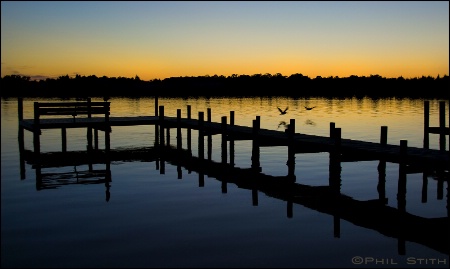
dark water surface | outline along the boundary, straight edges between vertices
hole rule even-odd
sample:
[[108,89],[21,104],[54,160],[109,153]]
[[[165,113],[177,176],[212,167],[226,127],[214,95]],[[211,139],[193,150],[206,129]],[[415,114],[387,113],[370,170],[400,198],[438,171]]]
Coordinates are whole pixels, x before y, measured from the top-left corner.
[[[103,176],[82,178],[82,172],[90,169],[87,164],[72,164],[59,167],[42,167],[42,173],[49,175],[40,186],[36,180],[36,170],[27,162],[21,175],[18,137],[17,104],[16,99],[1,99],[2,150],[1,167],[1,267],[78,267],[209,267],[336,267],[340,268],[383,267],[417,268],[422,267],[449,268],[449,255],[435,242],[448,242],[448,232],[438,227],[443,220],[448,222],[448,182],[440,182],[433,176],[420,172],[407,174],[405,208],[409,222],[402,224],[399,215],[399,164],[386,163],[385,188],[386,206],[369,206],[380,198],[378,160],[340,163],[340,194],[349,202],[337,204],[311,191],[294,197],[282,185],[261,184],[261,177],[249,174],[248,179],[238,179],[237,170],[224,170],[222,174],[228,175],[228,183],[212,176],[216,165],[221,162],[221,135],[213,136],[209,157],[205,138],[205,159],[211,158],[201,170],[187,164],[177,165],[177,153],[166,155],[164,160],[141,157],[134,160],[111,160],[111,182],[105,182]],[[313,135],[329,136],[329,122],[342,129],[342,137],[379,143],[381,126],[388,126],[388,144],[398,144],[401,139],[408,140],[408,146],[423,147],[423,100],[400,99],[337,99],[239,98],[159,99],[167,116],[176,116],[176,109],[182,109],[184,118],[187,104],[192,107],[192,118],[197,118],[198,112],[212,109],[212,121],[218,122],[231,111],[235,111],[235,125],[251,126],[256,116],[261,116],[261,128],[284,131],[282,122],[296,119],[296,131]],[[295,154],[295,184],[304,188],[330,186],[330,154],[326,152]],[[112,127],[111,150],[140,149],[155,150],[155,126]],[[288,175],[287,146],[260,147],[260,172],[272,181]],[[111,101],[111,116],[133,116],[154,115],[154,100],[150,98],[134,99],[114,97]],[[234,168],[251,169],[252,141],[234,141]],[[44,153],[61,151],[61,130],[42,130],[40,150]],[[67,129],[67,151],[86,151],[86,129]],[[430,100],[430,126],[438,126],[439,100]],[[33,99],[24,99],[24,118],[33,118]],[[192,156],[198,156],[198,131],[192,131]],[[33,150],[32,133],[25,131],[25,149]],[[438,135],[430,135],[430,148],[439,149]],[[170,130],[170,144],[176,147],[176,130]],[[276,107],[289,107],[287,114],[281,116]],[[104,133],[99,131],[99,146],[104,149]],[[186,148],[187,130],[182,130],[183,148]],[[105,169],[105,163],[93,164],[93,169]],[[386,210],[390,214],[379,214],[380,207]],[[316,107],[307,111],[303,106]]]

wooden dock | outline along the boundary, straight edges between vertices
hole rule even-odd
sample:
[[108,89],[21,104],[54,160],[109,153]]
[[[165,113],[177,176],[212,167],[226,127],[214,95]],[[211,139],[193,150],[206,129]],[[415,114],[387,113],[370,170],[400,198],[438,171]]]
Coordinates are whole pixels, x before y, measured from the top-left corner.
[[[151,125],[160,126],[162,137],[164,137],[164,130],[184,128],[190,130],[200,130],[199,135],[211,135],[222,134],[224,141],[237,140],[252,140],[255,147],[264,146],[289,146],[290,154],[306,152],[324,152],[339,151],[343,158],[357,160],[382,160],[395,163],[406,162],[408,165],[434,167],[448,171],[450,164],[450,154],[445,149],[445,135],[449,134],[449,127],[442,126],[442,119],[440,127],[430,127],[426,125],[424,128],[427,137],[429,133],[441,133],[441,150],[428,149],[428,138],[424,138],[424,148],[408,147],[406,139],[400,141],[399,145],[387,144],[387,126],[381,126],[380,135],[380,143],[377,143],[341,138],[341,129],[335,127],[334,123],[330,121],[330,136],[326,137],[299,133],[295,133],[295,119],[290,120],[289,129],[284,132],[260,128],[260,119],[258,115],[254,121],[252,127],[234,125],[234,111],[230,111],[230,119],[227,124],[227,116],[222,116],[222,123],[211,122],[211,111],[208,107],[208,119],[204,121],[204,112],[199,112],[197,119],[191,119],[190,106],[187,106],[187,118],[181,118],[181,109],[177,109],[177,117],[170,117],[164,116],[164,106],[158,106],[159,113],[154,116],[122,117],[109,117],[109,112],[105,117],[101,117],[59,118],[43,118],[38,120],[34,119],[23,119],[19,110],[19,128],[34,132],[34,147],[36,152],[40,151],[39,138],[41,129],[62,129],[62,150],[65,151],[66,128],[87,128],[95,131],[95,136],[98,137],[98,131],[105,131],[105,148],[109,148],[109,132],[111,127],[118,126]],[[92,145],[92,134],[88,135],[88,145]],[[440,109],[441,118],[445,118],[445,109]],[[70,103],[76,105],[84,102]],[[21,104],[18,109],[23,109]],[[430,107],[426,104],[425,108]]]
[[[291,119],[289,127],[285,132],[260,128],[260,116],[253,120],[251,127],[234,125],[234,111],[230,111],[229,120],[223,115],[220,123],[211,121],[211,109],[208,108],[206,121],[203,112],[199,112],[197,120],[192,118],[190,106],[187,107],[187,118],[181,118],[181,109],[177,109],[177,117],[164,117],[164,106],[158,106],[155,98],[155,115],[134,117],[109,117],[109,103],[97,104],[99,114],[105,113],[102,117],[94,117],[90,115],[91,107],[89,103],[66,103],[44,104],[45,110],[52,113],[73,116],[62,118],[39,118],[40,111],[35,112],[35,119],[23,119],[21,112],[22,106],[19,102],[19,141],[21,165],[21,177],[25,179],[25,161],[32,165],[36,172],[36,188],[40,190],[70,184],[70,179],[76,177],[74,184],[106,184],[106,201],[110,200],[111,161],[122,160],[155,162],[157,170],[164,175],[166,161],[177,167],[178,175],[181,179],[181,167],[197,172],[199,176],[199,187],[204,186],[204,176],[213,177],[222,182],[222,192],[227,193],[227,183],[234,183],[240,188],[251,190],[253,205],[258,205],[258,191],[270,196],[287,202],[287,217],[292,218],[292,204],[299,204],[317,211],[334,216],[333,227],[335,237],[340,237],[340,219],[374,230],[386,235],[399,239],[399,255],[405,254],[405,241],[410,241],[425,245],[443,253],[448,253],[448,217],[428,219],[406,213],[406,174],[419,172],[424,172],[424,183],[422,193],[422,203],[427,201],[427,183],[429,175],[437,175],[438,193],[437,199],[443,199],[444,193],[443,181],[448,180],[449,168],[449,151],[445,150],[445,135],[449,134],[448,127],[442,126],[442,119],[439,127],[424,126],[424,134],[435,133],[440,134],[441,150],[427,149],[427,137],[424,138],[424,148],[407,147],[407,140],[400,140],[398,145],[387,145],[387,126],[380,126],[380,143],[376,143],[342,138],[340,129],[331,121],[329,137],[295,133],[295,120]],[[341,162],[361,160],[379,160],[378,168],[379,178],[377,188],[379,199],[368,201],[358,201],[341,193]],[[329,173],[329,186],[310,186],[296,182],[295,170],[295,153],[328,152],[330,156]],[[136,125],[155,125],[155,147],[125,150],[111,150],[110,131],[115,126],[133,126]],[[259,149],[266,146],[288,146],[287,176],[274,176],[263,174],[259,161]],[[399,163],[399,171],[397,202],[397,208],[387,206],[387,199],[384,187],[386,162]],[[62,141],[62,151],[55,153],[40,153],[40,137],[42,129],[61,129]],[[66,152],[66,128],[87,128],[87,140],[88,150],[80,152]],[[252,141],[251,158],[251,168],[234,167],[234,142],[238,140],[248,140]],[[90,170],[61,173],[41,173],[42,167],[75,166],[88,163]],[[222,143],[221,162],[213,162],[210,158],[210,138],[214,135],[220,135]],[[23,138],[24,129],[33,133],[33,151],[25,150]],[[191,145],[191,130],[198,130],[198,156],[192,156]],[[98,150],[98,130],[105,134],[105,150]],[[170,132],[173,128],[177,131],[175,148],[170,145]],[[187,149],[183,148],[181,129],[187,129]],[[97,163],[106,163],[106,170],[92,170],[92,165]],[[209,158],[204,157],[205,148],[204,137],[208,137],[207,153]],[[441,109],[440,117],[445,117],[444,109]],[[82,117],[71,110],[75,107]],[[447,210],[449,200],[447,187]],[[95,142],[91,131],[95,132]]]

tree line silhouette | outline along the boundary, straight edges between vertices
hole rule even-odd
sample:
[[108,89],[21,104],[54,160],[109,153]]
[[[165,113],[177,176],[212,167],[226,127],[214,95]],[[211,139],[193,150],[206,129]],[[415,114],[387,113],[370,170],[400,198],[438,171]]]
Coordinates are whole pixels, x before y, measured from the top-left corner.
[[173,97],[264,97],[274,96],[297,97],[361,97],[385,98],[389,97],[410,98],[442,98],[449,99],[449,75],[435,77],[426,76],[411,78],[387,78],[379,75],[339,77],[319,77],[311,78],[298,73],[286,77],[279,73],[274,75],[267,73],[266,74],[219,76],[172,77],[161,80],[157,79],[146,81],[141,80],[137,75],[133,78],[119,77],[98,77],[94,75],[86,76],[77,75],[71,78],[67,75],[43,80],[31,80],[29,76],[13,75],[7,75],[1,78],[1,97],[54,97],[67,98],[74,97],[78,98],[95,97],[141,97],[150,96]]

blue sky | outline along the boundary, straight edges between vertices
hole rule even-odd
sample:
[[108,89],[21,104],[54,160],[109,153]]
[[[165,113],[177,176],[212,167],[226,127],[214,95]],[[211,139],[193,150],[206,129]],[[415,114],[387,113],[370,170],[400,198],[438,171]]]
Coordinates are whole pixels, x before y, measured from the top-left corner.
[[327,1],[280,1],[182,2],[79,1],[1,1],[1,53],[2,61],[1,76],[16,74],[38,77],[57,77],[63,75],[92,75],[114,77],[132,77],[136,75],[145,80],[178,76],[188,76],[280,73],[287,76],[298,72],[311,77],[322,76],[335,76],[344,77],[352,75],[365,76],[376,74],[387,77],[408,77],[433,76],[449,74],[449,1],[403,1],[357,2]]

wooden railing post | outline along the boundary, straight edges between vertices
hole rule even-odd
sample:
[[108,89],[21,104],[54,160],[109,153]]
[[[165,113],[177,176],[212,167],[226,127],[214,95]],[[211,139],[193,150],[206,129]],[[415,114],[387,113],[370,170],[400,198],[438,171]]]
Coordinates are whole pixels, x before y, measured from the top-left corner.
[[107,155],[108,156],[109,156],[110,148],[110,136],[111,128],[109,119],[110,113],[110,104],[109,102],[105,102],[104,107],[105,105],[105,151]]
[[330,122],[330,130],[329,134],[330,138],[333,138],[333,136],[335,129],[335,124],[334,122]]
[[252,134],[253,132],[252,143],[252,158],[251,156],[252,163],[251,167],[257,172],[261,172],[260,161],[259,137],[260,121],[260,116],[257,116],[255,120],[253,120],[253,129]]
[[158,97],[159,96],[155,95],[155,116],[158,116]]
[[[192,154],[191,139],[191,128],[187,128],[187,147],[189,154]],[[190,120],[191,118],[191,106],[189,105],[187,105],[187,119]]]
[[221,153],[222,160],[222,164],[227,164],[227,118],[226,116],[222,116],[221,119],[221,130],[222,136],[221,143],[222,155]]
[[[207,144],[207,155],[208,160],[212,160],[212,136],[210,132],[209,133],[209,128],[208,126]],[[209,127],[210,125],[210,124],[212,120],[211,112],[211,108],[207,108],[207,122]]]
[[181,109],[177,109],[177,149],[180,150],[182,149],[181,125]]
[[[378,173],[378,180],[377,189],[379,196],[379,201],[383,204],[387,204],[385,187],[386,179],[386,161],[384,157],[380,157],[379,163],[377,167]],[[384,146],[387,145],[387,133],[388,127],[386,126],[381,126],[380,143],[380,145]]]
[[40,119],[39,104],[38,102],[34,102],[34,125],[33,136],[34,152],[35,154],[39,154],[40,152],[40,132],[41,134],[40,125]]
[[198,112],[198,152],[200,160],[203,161],[204,159],[204,112]]
[[[229,152],[230,158],[230,165],[233,166],[234,166],[234,143],[233,134],[231,134],[229,135],[230,141],[229,139],[230,154]],[[235,113],[234,111],[230,111],[230,127],[233,127],[234,125],[234,119]]]
[[295,172],[295,143],[294,139],[295,131],[295,119],[290,119],[290,122],[288,128],[288,158],[287,162],[288,170],[288,177],[293,180],[294,183],[296,179]]
[[[93,143],[92,142],[93,135],[92,132],[92,128],[90,125],[87,129],[87,140],[88,144],[87,147],[89,152],[91,151],[93,147],[92,146]],[[87,98],[87,116],[89,120],[92,118],[91,111],[91,98]]]
[[424,101],[424,132],[423,147],[427,149],[429,148],[429,101]]
[[440,101],[439,104],[439,124],[440,132],[439,130],[440,149],[441,151],[445,151],[446,149],[446,143],[445,124],[445,101]]
[[164,106],[159,106],[159,124],[158,122],[160,129],[160,147],[164,147],[165,146],[165,142],[164,123]]

